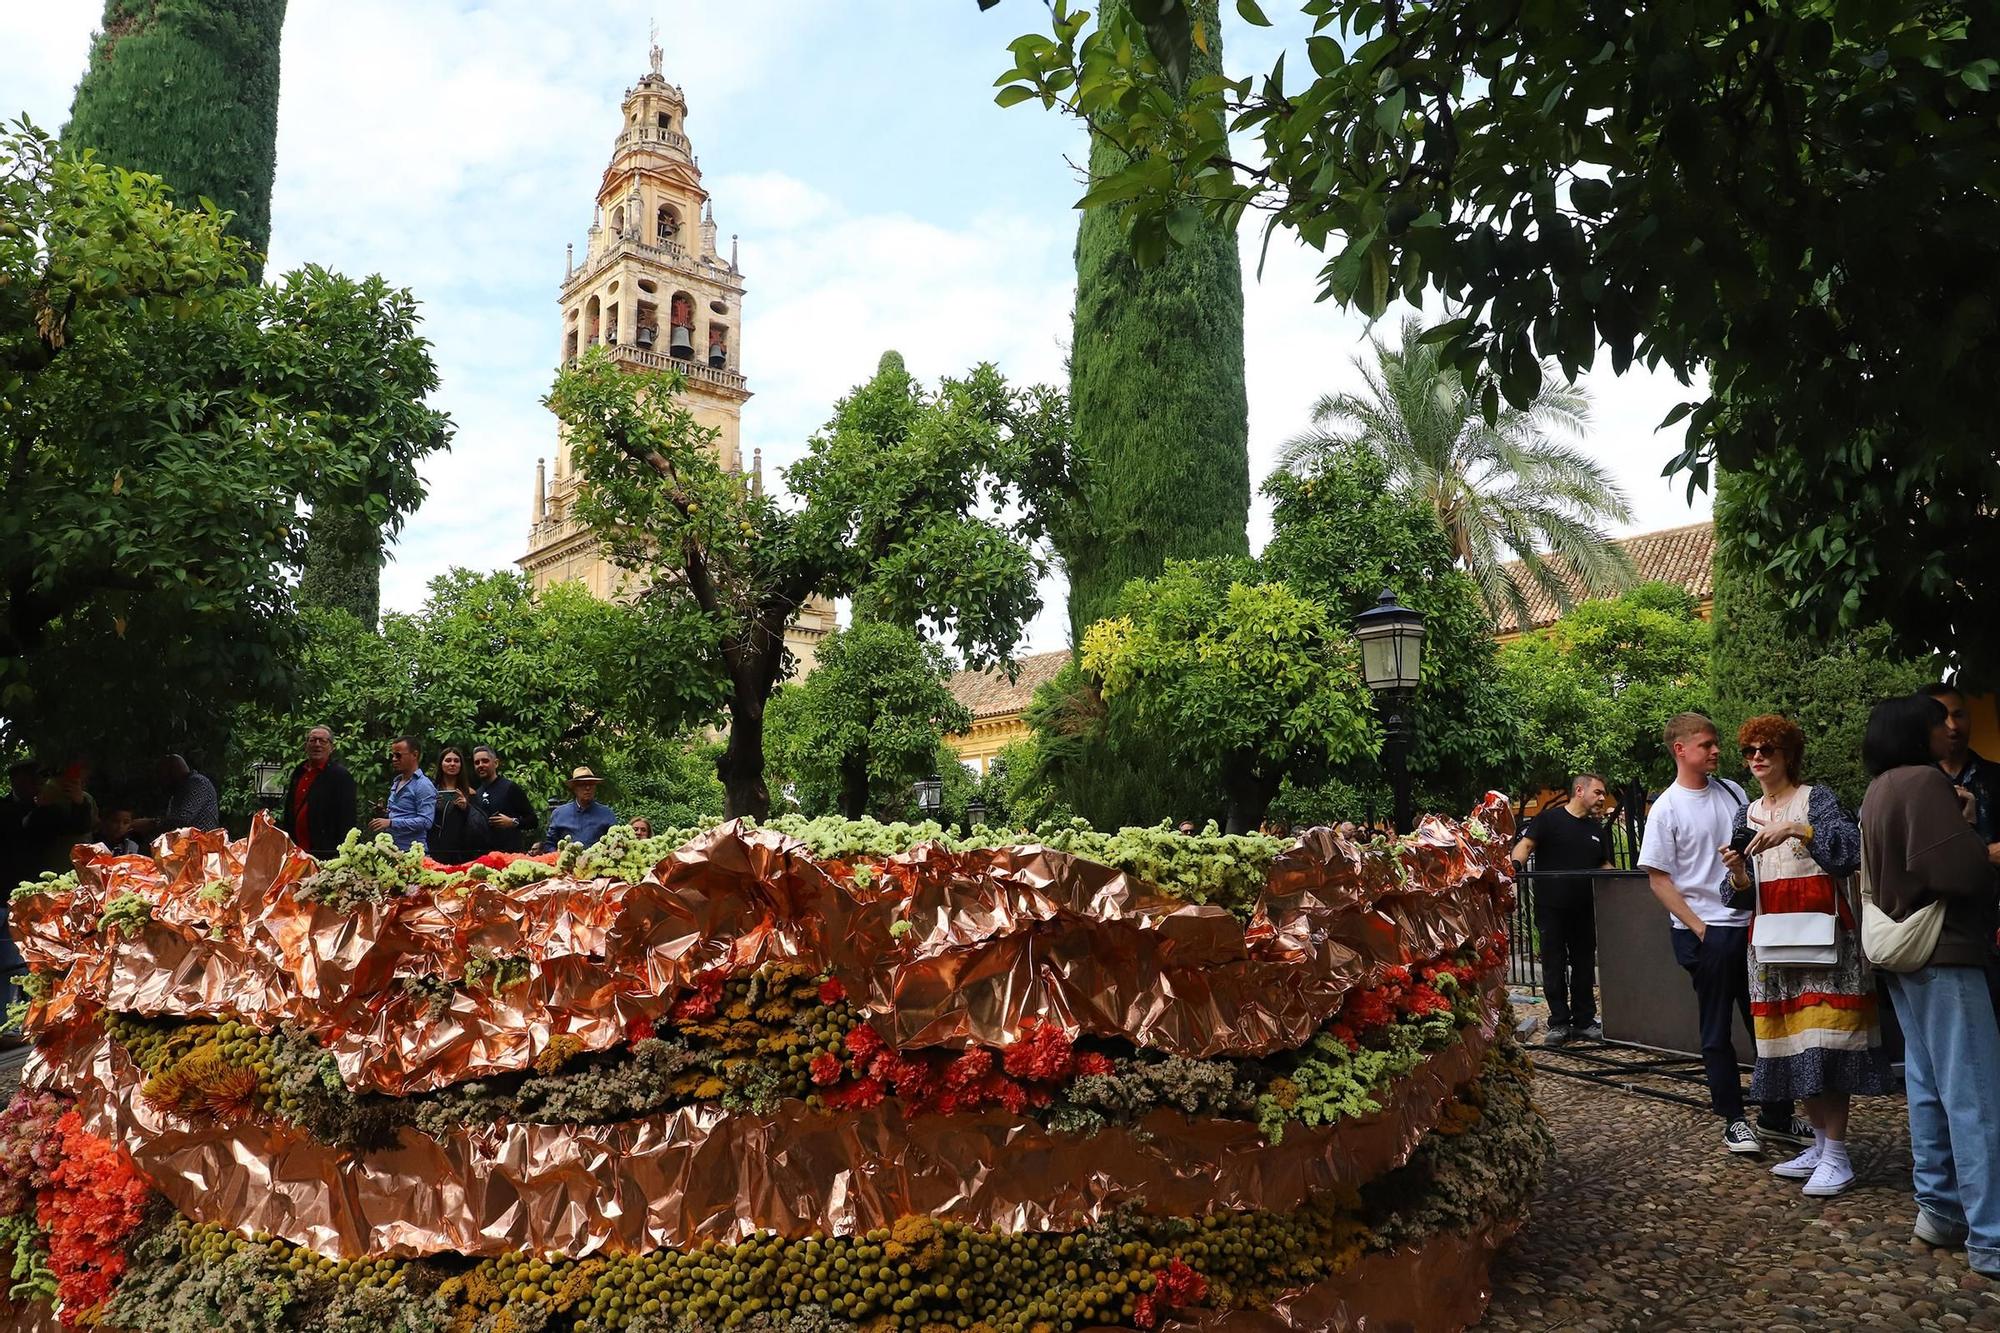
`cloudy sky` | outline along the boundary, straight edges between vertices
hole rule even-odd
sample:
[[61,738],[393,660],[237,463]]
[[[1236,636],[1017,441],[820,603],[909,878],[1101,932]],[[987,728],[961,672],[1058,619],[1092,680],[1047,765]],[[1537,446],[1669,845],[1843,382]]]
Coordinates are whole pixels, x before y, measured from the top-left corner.
[[[1033,0],[1012,0],[983,15],[971,0],[603,0],[587,6],[532,0],[291,0],[285,36],[272,264],[276,272],[310,261],[356,275],[376,271],[416,292],[443,377],[439,400],[458,425],[453,451],[428,463],[429,499],[407,525],[384,581],[387,606],[413,610],[431,577],[452,565],[508,565],[525,547],[535,458],[554,453],[555,421],[540,405],[557,357],[557,294],[567,242],[582,243],[626,87],[645,71],[648,23],[659,20],[667,77],[681,85],[723,238],[739,234],[747,285],[742,361],[756,396],[745,409],[743,448],[762,447],[768,471],[795,458],[836,399],[893,346],[927,379],[991,360],[1016,381],[1058,380],[1068,334],[1080,135],[1061,118],[1031,106],[1001,111],[990,100],[1007,42],[1045,15]],[[1252,475],[1261,479],[1318,394],[1352,383],[1363,323],[1315,301],[1317,255],[1276,243],[1259,281],[1253,243],[1244,245]],[[99,0],[21,0],[0,7],[0,113],[60,129],[102,7]],[[1589,446],[1631,492],[1640,531],[1702,517],[1660,473],[1676,438],[1652,430],[1684,392],[1668,378],[1591,376],[1596,406]],[[1231,15],[1224,32],[1231,67],[1267,67],[1285,33],[1249,30]],[[1052,582],[1029,648],[1063,647],[1061,586]],[[1269,530],[1262,512],[1253,516],[1253,541]]]

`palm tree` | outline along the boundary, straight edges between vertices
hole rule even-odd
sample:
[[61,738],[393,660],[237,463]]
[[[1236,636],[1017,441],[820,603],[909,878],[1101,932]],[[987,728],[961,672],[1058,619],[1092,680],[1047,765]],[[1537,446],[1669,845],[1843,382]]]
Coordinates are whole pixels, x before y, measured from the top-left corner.
[[1397,491],[1432,510],[1495,621],[1509,607],[1523,629],[1531,624],[1522,585],[1505,566],[1508,558],[1518,559],[1527,578],[1567,611],[1576,599],[1613,595],[1633,583],[1631,558],[1602,525],[1631,521],[1630,500],[1606,471],[1568,441],[1582,437],[1588,425],[1589,400],[1581,388],[1558,381],[1552,366],[1543,364],[1543,388],[1525,409],[1505,405],[1490,426],[1457,371],[1441,363],[1436,346],[1421,343],[1422,323],[1407,317],[1395,350],[1372,338],[1374,358],[1356,357],[1367,391],[1324,395],[1312,407],[1313,429],[1286,443],[1282,465],[1302,473],[1331,453],[1356,447],[1380,457]]

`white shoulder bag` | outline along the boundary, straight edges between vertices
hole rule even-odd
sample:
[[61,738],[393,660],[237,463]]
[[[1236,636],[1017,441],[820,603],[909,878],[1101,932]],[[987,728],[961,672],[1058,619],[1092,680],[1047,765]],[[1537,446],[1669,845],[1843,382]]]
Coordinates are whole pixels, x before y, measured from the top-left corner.
[[[1752,873],[1756,880],[1756,913],[1751,931],[1756,962],[1766,966],[1832,967],[1838,963],[1837,918],[1834,912],[1766,912],[1763,896],[1763,882],[1753,865]],[[1777,857],[1787,868],[1799,873],[1819,875],[1825,872],[1806,854],[1795,849],[1789,843],[1764,855]],[[1837,897],[1844,889],[1837,879],[1832,884]],[[1806,788],[1801,799],[1809,799],[1811,788]]]
[[1914,972],[1927,965],[1935,950],[1944,920],[1944,900],[1937,899],[1898,921],[1879,908],[1867,869],[1864,839],[1860,878],[1862,901],[1861,942],[1866,959],[1877,968],[1896,973]]

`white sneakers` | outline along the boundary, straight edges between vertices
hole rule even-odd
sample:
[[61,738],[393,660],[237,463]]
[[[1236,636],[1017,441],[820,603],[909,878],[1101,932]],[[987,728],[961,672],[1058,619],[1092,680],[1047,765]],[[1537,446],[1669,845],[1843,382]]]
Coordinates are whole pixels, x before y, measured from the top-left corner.
[[1771,1173],[1782,1178],[1806,1181],[1802,1193],[1814,1197],[1830,1197],[1842,1193],[1853,1184],[1855,1176],[1844,1144],[1821,1139],[1797,1157],[1771,1167]]
[[1770,1170],[1773,1175],[1788,1179],[1803,1180],[1811,1180],[1821,1160],[1821,1148],[1816,1144],[1792,1159],[1773,1166]]

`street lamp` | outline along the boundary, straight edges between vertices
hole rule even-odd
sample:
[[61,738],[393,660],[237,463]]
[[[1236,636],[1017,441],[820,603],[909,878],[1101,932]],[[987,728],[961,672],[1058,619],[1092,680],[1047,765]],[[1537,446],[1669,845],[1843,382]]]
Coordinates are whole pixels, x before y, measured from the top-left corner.
[[968,834],[982,822],[986,813],[985,803],[981,797],[974,795],[968,800],[966,812],[966,821]]
[[1415,822],[1408,762],[1414,735],[1412,699],[1418,683],[1421,649],[1425,631],[1423,614],[1400,605],[1390,590],[1383,589],[1376,606],[1356,617],[1355,634],[1361,648],[1363,680],[1374,694],[1383,716],[1385,739],[1384,752],[1394,797],[1394,823],[1397,833],[1407,833]]
[[284,764],[273,761],[259,761],[252,766],[254,786],[259,803],[267,807],[274,808],[282,804],[286,793],[288,773]]
[[919,808],[925,817],[934,818],[941,808],[943,785],[941,777],[934,771],[930,776],[915,783]]

